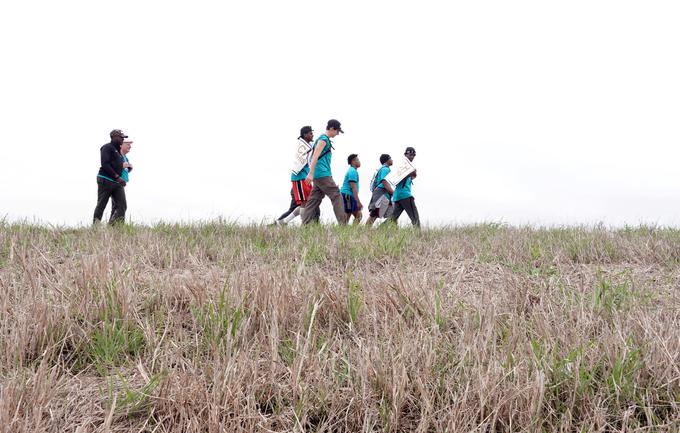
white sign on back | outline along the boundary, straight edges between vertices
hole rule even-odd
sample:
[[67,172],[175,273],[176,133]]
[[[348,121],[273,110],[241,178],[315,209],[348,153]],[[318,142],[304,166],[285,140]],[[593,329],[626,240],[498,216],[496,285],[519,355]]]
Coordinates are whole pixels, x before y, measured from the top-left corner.
[[405,178],[413,172],[417,170],[408,159],[404,158],[401,162],[395,163],[392,167],[390,172],[385,179],[394,187]]
[[297,175],[308,163],[308,158],[311,154],[312,146],[304,141],[303,139],[298,140],[298,145],[296,149],[293,163],[292,168],[292,174]]

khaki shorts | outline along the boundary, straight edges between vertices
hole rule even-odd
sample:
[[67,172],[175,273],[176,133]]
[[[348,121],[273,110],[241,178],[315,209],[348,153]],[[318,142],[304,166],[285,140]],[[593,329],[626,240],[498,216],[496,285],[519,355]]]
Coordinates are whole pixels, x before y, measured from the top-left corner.
[[384,189],[376,188],[373,193],[369,207],[369,213],[371,217],[376,218],[384,218],[386,214],[391,203],[389,196]]

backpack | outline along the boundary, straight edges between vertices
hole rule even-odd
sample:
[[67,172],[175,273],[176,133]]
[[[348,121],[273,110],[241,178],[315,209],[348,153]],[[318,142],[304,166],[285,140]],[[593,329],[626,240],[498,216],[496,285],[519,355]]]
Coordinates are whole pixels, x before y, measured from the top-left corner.
[[378,174],[382,168],[382,167],[378,169],[374,172],[374,173],[370,183],[370,190],[372,193],[376,189],[378,185],[376,183],[377,178]]

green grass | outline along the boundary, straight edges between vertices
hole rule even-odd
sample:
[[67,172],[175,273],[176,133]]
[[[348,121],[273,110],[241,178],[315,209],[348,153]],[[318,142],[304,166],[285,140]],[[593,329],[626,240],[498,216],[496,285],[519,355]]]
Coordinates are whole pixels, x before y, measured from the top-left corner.
[[201,338],[203,347],[213,350],[233,350],[236,345],[235,340],[244,320],[247,319],[248,313],[243,300],[236,301],[229,299],[229,289],[225,286],[218,293],[216,299],[211,299],[201,306],[196,306],[192,308],[193,314],[197,324],[198,334]]

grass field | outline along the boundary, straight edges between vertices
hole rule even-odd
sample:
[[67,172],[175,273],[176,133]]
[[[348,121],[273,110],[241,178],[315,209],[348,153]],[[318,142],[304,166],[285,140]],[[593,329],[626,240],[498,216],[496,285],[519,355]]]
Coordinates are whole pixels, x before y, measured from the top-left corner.
[[680,432],[680,230],[641,227],[613,231],[602,227],[538,229],[485,225],[424,230],[352,227],[242,227],[217,222],[194,225],[123,226],[114,228],[54,229],[0,222],[0,432],[207,432],[234,431],[603,432]]

